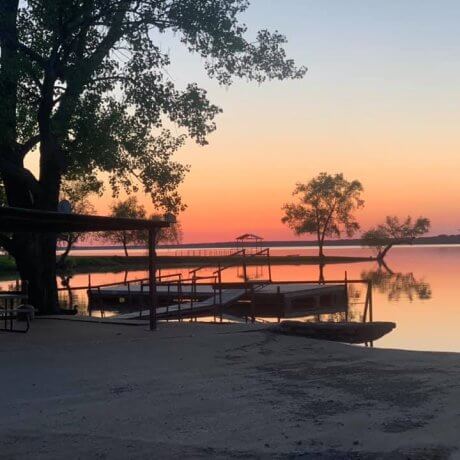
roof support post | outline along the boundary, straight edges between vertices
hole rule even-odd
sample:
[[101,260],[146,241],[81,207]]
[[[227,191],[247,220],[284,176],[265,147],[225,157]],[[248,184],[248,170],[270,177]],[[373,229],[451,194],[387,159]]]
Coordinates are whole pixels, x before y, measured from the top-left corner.
[[149,317],[150,329],[151,331],[156,329],[156,315],[158,299],[157,294],[156,269],[156,230],[152,229],[149,229],[148,247],[149,255]]

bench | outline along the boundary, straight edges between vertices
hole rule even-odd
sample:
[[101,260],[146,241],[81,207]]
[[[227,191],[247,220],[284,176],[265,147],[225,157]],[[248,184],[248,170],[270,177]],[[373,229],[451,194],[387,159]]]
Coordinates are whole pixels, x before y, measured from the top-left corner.
[[[19,306],[14,308],[13,307],[7,308],[9,307],[0,308],[0,331],[13,332],[23,333],[27,333],[30,327],[30,323],[34,317],[35,314],[35,310],[33,306],[25,304]],[[17,323],[23,323],[25,327],[17,327]]]

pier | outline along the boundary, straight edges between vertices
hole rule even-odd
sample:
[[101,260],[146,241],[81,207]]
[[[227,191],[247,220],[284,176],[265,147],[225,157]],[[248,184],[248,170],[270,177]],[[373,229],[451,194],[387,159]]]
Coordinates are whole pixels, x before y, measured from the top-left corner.
[[[226,264],[204,265],[190,269],[186,275],[182,272],[164,274],[158,269],[152,293],[149,279],[137,279],[95,286],[89,277],[87,287],[71,288],[87,290],[89,316],[98,311],[103,318],[108,310],[121,320],[144,319],[150,315],[149,303],[153,293],[156,306],[155,313],[157,319],[170,320],[188,318],[208,317],[221,318],[226,315],[246,319],[264,318],[285,319],[311,316],[319,319],[320,315],[341,313],[344,319],[348,318],[350,304],[348,296],[348,286],[353,283],[367,284],[364,302],[363,321],[372,321],[372,287],[369,281],[360,280],[348,280],[346,272],[342,280],[325,280],[276,281],[272,279],[270,249],[263,249],[249,254],[243,249],[233,253],[226,258]],[[267,279],[249,279],[247,265],[256,258],[263,258],[267,267]],[[231,267],[236,268],[241,275],[241,280],[229,282],[223,280],[223,272]],[[212,274],[202,275],[205,268]]]
[[[279,282],[260,283],[256,282],[240,283],[210,284],[166,282],[157,284],[156,294],[159,306],[156,311],[157,319],[170,319],[208,315],[220,316],[226,313],[248,316],[286,318],[329,313],[346,312],[348,307],[347,284],[330,284]],[[102,314],[107,306],[117,307],[119,310],[128,310],[116,317],[125,319],[146,317],[150,311],[144,307],[149,297],[149,287],[139,283],[130,282],[126,285],[100,287],[88,290],[90,308],[100,310]]]

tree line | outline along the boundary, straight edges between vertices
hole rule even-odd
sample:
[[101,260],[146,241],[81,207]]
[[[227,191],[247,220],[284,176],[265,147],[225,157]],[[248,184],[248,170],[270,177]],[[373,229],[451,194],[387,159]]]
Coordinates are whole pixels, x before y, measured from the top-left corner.
[[[149,239],[148,231],[142,230],[131,230],[127,231],[108,231],[89,234],[87,233],[74,232],[58,235],[58,246],[62,250],[58,260],[58,268],[62,269],[66,267],[67,258],[75,244],[89,239],[93,242],[100,241],[105,243],[109,242],[121,246],[127,258],[129,255],[129,247],[133,245],[142,245],[147,246]],[[109,216],[116,218],[147,219],[155,220],[164,218],[160,213],[153,213],[148,215],[144,206],[139,203],[136,196],[130,196],[123,200],[116,201],[111,204]],[[178,244],[182,241],[183,235],[181,223],[178,221],[167,227],[160,228],[156,233],[155,245],[162,243],[171,243]],[[85,194],[77,195],[76,189],[72,189],[72,194],[65,195],[71,204],[72,212],[79,214],[96,214],[96,210]]]

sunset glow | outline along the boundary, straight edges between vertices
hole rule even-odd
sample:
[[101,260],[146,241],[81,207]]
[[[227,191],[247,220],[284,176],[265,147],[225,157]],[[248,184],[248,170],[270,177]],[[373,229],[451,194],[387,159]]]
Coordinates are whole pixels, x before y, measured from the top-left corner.
[[[290,230],[281,223],[281,205],[289,200],[296,181],[307,181],[320,172],[343,172],[348,179],[358,179],[364,184],[366,205],[358,216],[363,228],[373,225],[387,214],[425,215],[432,220],[432,234],[456,233],[460,227],[460,184],[458,180],[460,141],[458,130],[460,84],[458,78],[460,68],[457,18],[460,13],[460,4],[454,1],[428,2],[371,2],[330,0],[326,3],[300,0],[285,2],[254,0],[244,18],[251,32],[263,27],[281,30],[289,40],[288,51],[298,63],[309,67],[305,79],[258,85],[237,80],[230,88],[222,88],[205,76],[201,59],[188,55],[174,37],[160,36],[160,46],[170,50],[173,63],[169,72],[176,85],[194,81],[208,90],[211,100],[223,108],[224,113],[217,118],[217,131],[209,137],[209,146],[202,148],[190,142],[176,155],[180,161],[191,165],[191,170],[180,190],[189,209],[180,217],[187,242],[232,240],[239,233],[248,231],[260,234],[267,239],[295,239]],[[95,203],[100,214],[106,213],[112,197],[107,196]],[[140,197],[149,208],[148,198]]]

